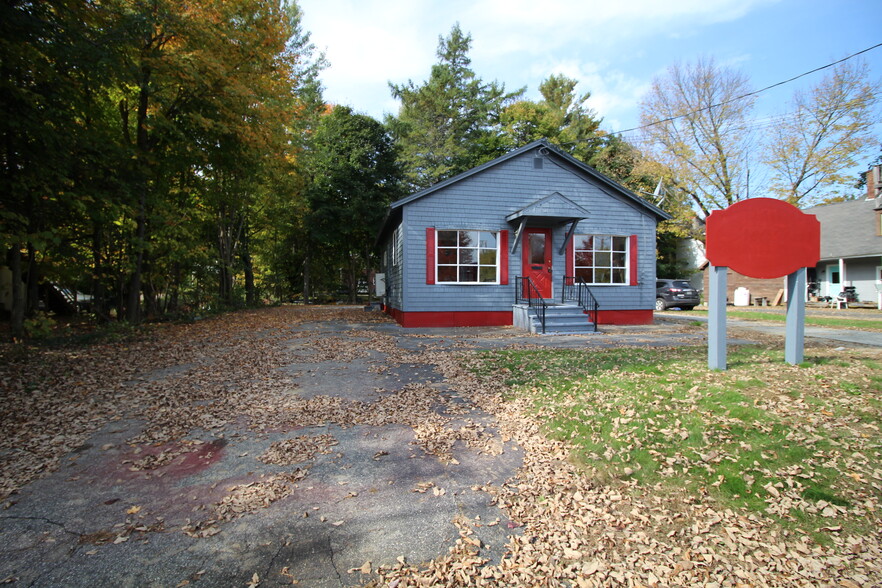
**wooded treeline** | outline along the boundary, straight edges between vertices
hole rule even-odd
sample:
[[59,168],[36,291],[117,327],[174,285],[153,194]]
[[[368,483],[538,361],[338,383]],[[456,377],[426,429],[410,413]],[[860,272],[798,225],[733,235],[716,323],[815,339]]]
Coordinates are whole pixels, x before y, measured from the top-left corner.
[[[363,248],[346,251],[332,244],[360,222],[342,226],[336,236],[324,218],[335,204],[327,193],[341,188],[312,180],[325,173],[325,151],[316,145],[316,137],[324,137],[327,148],[371,149],[362,165],[395,175],[377,149],[392,149],[380,124],[341,108],[328,117],[317,76],[323,64],[300,25],[298,5],[270,0],[200,0],[184,3],[173,0],[7,1],[0,6],[0,141],[2,246],[11,275],[13,332],[20,334],[23,317],[38,309],[41,283],[51,282],[89,294],[91,310],[99,320],[119,319],[134,322],[161,314],[257,303],[260,298],[285,299],[303,290],[303,274],[319,284],[342,281],[329,271],[366,263]],[[349,189],[381,201],[391,196],[366,193],[356,185],[376,178],[357,178]]]
[[[638,193],[650,193],[662,176],[670,188],[663,206],[677,218],[660,230],[660,263],[665,264],[677,236],[688,234],[701,179],[675,160],[648,158],[637,147],[600,129],[602,118],[584,105],[590,94],[576,92],[577,80],[552,74],[539,86],[540,100],[525,100],[525,89],[507,90],[502,82],[482,80],[470,67],[471,37],[457,26],[438,40],[437,60],[425,82],[390,83],[390,93],[401,102],[399,112],[380,122],[347,107],[326,105],[318,77],[326,62],[311,43],[295,1],[278,0],[5,0],[0,6],[0,236],[2,281],[11,287],[6,303],[14,337],[22,336],[27,318],[37,314],[48,284],[83,292],[96,321],[137,321],[268,302],[348,300],[366,292],[371,269],[376,267],[374,240],[388,203],[543,137]],[[667,117],[694,106],[686,103]],[[647,114],[659,102],[646,101]],[[657,83],[656,97],[666,89]]]

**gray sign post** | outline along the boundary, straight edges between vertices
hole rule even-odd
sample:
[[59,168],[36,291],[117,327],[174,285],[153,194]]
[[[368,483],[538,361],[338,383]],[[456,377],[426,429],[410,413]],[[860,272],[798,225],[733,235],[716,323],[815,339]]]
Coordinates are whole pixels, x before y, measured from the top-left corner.
[[787,276],[787,300],[785,346],[785,361],[790,364],[795,365],[803,362],[804,356],[805,304],[804,298],[806,289],[806,268],[800,268]]
[[726,322],[727,274],[728,268],[710,265],[708,311],[708,365],[711,370],[727,370],[727,343]]

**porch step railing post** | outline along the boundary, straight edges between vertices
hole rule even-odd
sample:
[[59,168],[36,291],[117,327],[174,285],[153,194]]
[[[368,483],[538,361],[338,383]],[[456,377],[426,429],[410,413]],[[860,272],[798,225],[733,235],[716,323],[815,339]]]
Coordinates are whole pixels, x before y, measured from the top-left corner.
[[599,303],[588,286],[581,277],[575,276],[564,276],[562,286],[562,304],[568,300],[576,302],[591,318],[594,332],[597,331]]
[[515,278],[516,285],[515,294],[515,304],[526,302],[530,309],[534,309],[540,322],[542,333],[545,334],[546,324],[546,316],[547,304],[534,283],[529,276],[519,276]]

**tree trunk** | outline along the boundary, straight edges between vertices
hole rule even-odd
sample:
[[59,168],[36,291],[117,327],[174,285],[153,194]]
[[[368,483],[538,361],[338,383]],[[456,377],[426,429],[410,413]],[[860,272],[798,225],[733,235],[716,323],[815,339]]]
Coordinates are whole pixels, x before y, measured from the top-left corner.
[[[140,74],[135,137],[137,176],[139,194],[138,205],[135,265],[130,279],[127,316],[129,322],[135,324],[139,322],[141,313],[140,303],[142,275],[147,233],[147,209],[149,162],[148,154],[152,151],[148,125],[149,106],[151,95],[151,82],[152,72],[149,66],[142,64]],[[144,49],[149,50],[152,42],[148,41]]]
[[374,289],[372,285],[373,279],[371,273],[373,260],[370,251],[366,250],[363,254],[363,258],[365,261],[362,268],[362,274],[366,287],[367,293],[365,302],[369,305],[371,301],[372,293]]
[[173,277],[170,289],[170,294],[166,305],[165,312],[176,312],[179,308],[179,293],[181,281],[181,268],[179,263],[176,261],[173,265]]
[[101,322],[107,322],[109,319],[105,297],[103,260],[101,252],[103,247],[102,238],[102,232],[99,222],[95,221],[93,226],[92,247],[93,265],[91,295],[92,295],[91,311],[97,318]]
[[222,225],[218,229],[218,253],[219,269],[218,296],[221,302],[225,304],[232,304],[232,275],[231,266],[232,266],[230,249],[231,249],[229,236]]
[[350,253],[349,258],[348,278],[349,284],[349,303],[354,305],[357,301],[358,289],[358,282],[357,255],[353,253]]
[[310,304],[310,270],[311,256],[309,248],[307,246],[305,258],[303,264],[303,290],[302,295],[304,304]]
[[39,308],[39,275],[36,260],[36,250],[32,243],[28,241],[27,246],[28,258],[27,285],[25,309],[26,316],[33,317]]
[[137,220],[137,235],[135,241],[136,251],[134,269],[130,278],[129,287],[127,309],[126,317],[129,323],[136,324],[140,322],[141,314],[141,307],[140,303],[142,275],[146,234],[146,178],[144,178],[139,199],[139,212]]
[[125,275],[119,273],[116,277],[116,288],[115,292],[117,309],[116,316],[116,321],[123,321],[127,315],[127,309],[126,305],[128,297],[127,295]]
[[249,238],[246,231],[242,235],[241,250],[241,258],[243,265],[245,280],[246,302],[247,306],[255,306],[257,302],[256,290],[254,278],[253,260],[250,254]]
[[12,285],[11,331],[13,339],[21,339],[24,335],[24,324],[25,300],[22,289],[21,248],[20,243],[13,243],[10,254],[10,268],[12,272]]
[[151,261],[149,253],[145,251],[143,269],[143,274],[147,278],[142,280],[142,293],[145,304],[146,316],[149,320],[155,318],[158,314],[158,310],[156,292],[152,279],[151,270]]

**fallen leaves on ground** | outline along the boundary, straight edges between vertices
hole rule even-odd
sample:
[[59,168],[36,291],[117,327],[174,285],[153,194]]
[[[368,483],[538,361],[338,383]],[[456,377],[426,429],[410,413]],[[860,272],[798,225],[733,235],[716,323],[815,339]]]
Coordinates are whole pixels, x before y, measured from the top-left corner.
[[[237,313],[188,325],[159,325],[140,339],[81,348],[46,349],[30,360],[4,355],[5,370],[0,377],[0,453],[0,495],[7,497],[30,481],[49,472],[108,422],[136,418],[146,422],[145,431],[127,442],[130,447],[164,447],[159,453],[133,457],[129,466],[150,472],[160,470],[196,448],[186,437],[196,430],[220,438],[233,423],[245,422],[256,433],[330,423],[342,426],[404,424],[413,427],[418,445],[452,465],[457,441],[494,456],[511,440],[523,449],[523,466],[516,477],[501,485],[483,484],[473,489],[487,494],[504,513],[512,533],[501,561],[489,562],[473,530],[482,523],[459,516],[452,522],[458,535],[448,552],[420,566],[400,557],[390,564],[365,563],[355,570],[361,575],[373,574],[376,586],[727,586],[878,586],[882,571],[880,531],[858,537],[831,524],[832,542],[822,545],[763,516],[720,507],[711,496],[669,492],[661,486],[642,487],[630,479],[601,479],[572,464],[568,443],[547,438],[525,400],[508,398],[502,379],[480,378],[468,369],[472,344],[456,337],[442,349],[432,344],[411,352],[398,347],[395,337],[361,326],[340,337],[313,338],[297,324],[335,319],[353,324],[389,320],[377,314],[342,310],[281,308]],[[300,338],[308,361],[370,361],[378,374],[397,364],[429,364],[442,372],[453,393],[442,393],[427,383],[415,383],[393,391],[379,390],[374,402],[356,402],[334,397],[298,398],[293,377],[280,368],[292,363],[291,340]],[[306,467],[228,486],[205,519],[185,524],[186,533],[203,538],[219,532],[219,525],[284,499],[309,472]],[[332,436],[300,436],[275,444],[260,458],[284,466],[308,461],[334,445]],[[846,445],[828,454],[854,480],[878,479],[879,472],[866,470],[859,452]],[[151,528],[134,517],[91,539],[94,545],[122,541]],[[790,487],[767,490],[783,509],[796,499]],[[469,418],[466,408],[475,405],[496,418],[492,423]],[[837,416],[817,413],[811,427],[836,426]],[[674,419],[657,425],[662,433],[677,436],[684,432]],[[433,484],[414,487],[415,493],[441,497],[443,489]],[[836,504],[814,502],[819,514],[839,512]],[[706,454],[692,457],[709,465],[725,456]],[[628,425],[623,414],[617,424],[623,435]],[[768,397],[765,408],[774,411],[776,399]],[[263,579],[254,573],[250,584],[257,587]]]
[[324,434],[315,436],[305,435],[290,439],[274,442],[265,453],[257,459],[268,464],[285,465],[293,465],[311,460],[318,454],[327,454],[331,452],[333,446],[337,445],[337,441],[332,435]]
[[[665,486],[641,487],[635,481],[596,478],[572,464],[568,443],[550,439],[542,433],[529,401],[511,398],[498,378],[478,378],[465,367],[470,358],[448,354],[434,354],[430,360],[444,372],[447,382],[498,419],[500,434],[510,437],[524,449],[524,465],[516,478],[501,486],[485,485],[479,489],[492,495],[522,533],[511,536],[504,558],[498,563],[489,566],[463,532],[450,552],[424,567],[397,564],[378,567],[376,586],[573,586],[586,587],[623,585],[642,586],[801,586],[836,585],[879,586],[882,575],[882,529],[866,536],[848,536],[836,528],[831,545],[818,544],[806,534],[793,531],[766,517],[718,506],[711,496],[672,492]],[[814,507],[827,510],[835,506],[818,502]],[[719,456],[703,456],[710,462]],[[878,518],[879,512],[866,513]]]

